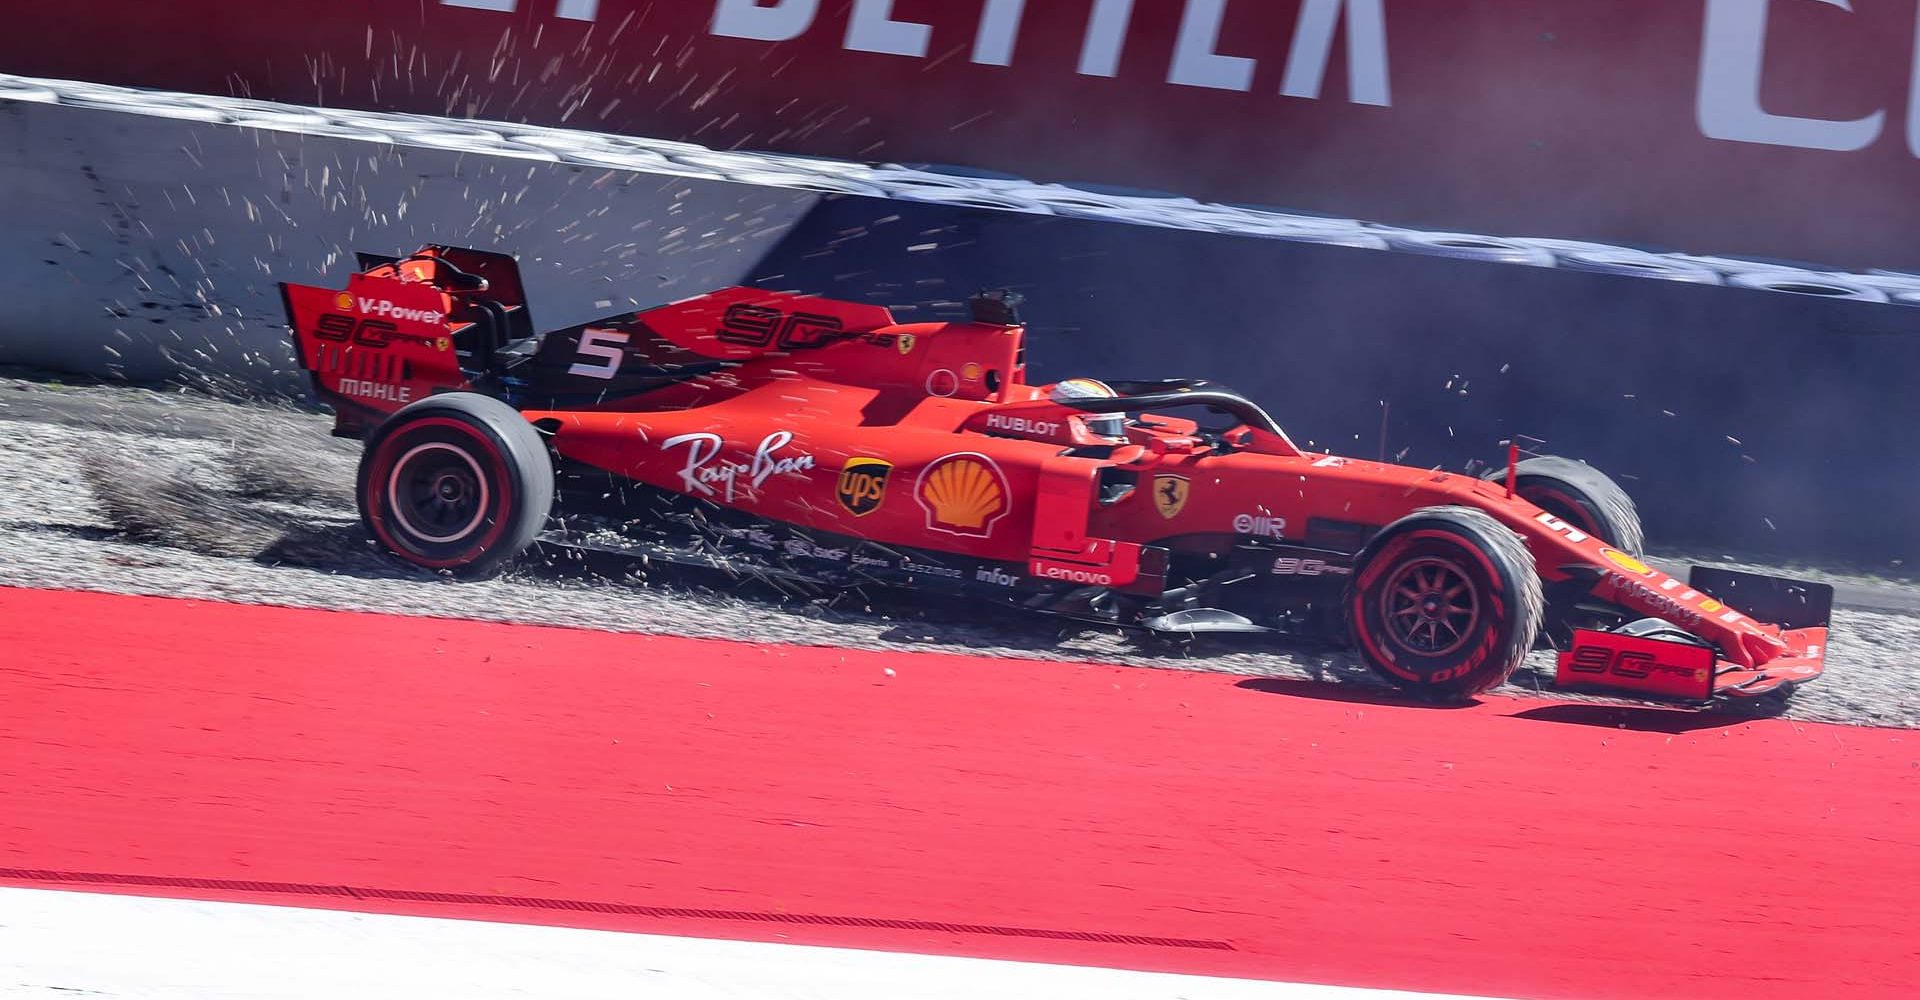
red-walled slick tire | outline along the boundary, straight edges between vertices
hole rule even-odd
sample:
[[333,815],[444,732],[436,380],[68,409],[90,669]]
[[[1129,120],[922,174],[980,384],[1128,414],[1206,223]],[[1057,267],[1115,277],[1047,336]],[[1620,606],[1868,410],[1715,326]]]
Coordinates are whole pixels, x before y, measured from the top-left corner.
[[1500,685],[1523,661],[1540,630],[1543,611],[1542,588],[1526,545],[1515,533],[1484,513],[1464,507],[1436,507],[1419,510],[1385,527],[1361,553],[1347,596],[1347,620],[1351,637],[1369,666],[1390,682],[1416,696],[1431,699],[1461,699]]
[[379,545],[413,565],[467,577],[483,577],[496,572],[527,549],[549,515],[554,493],[554,476],[550,456],[538,432],[510,405],[475,393],[449,393],[418,401],[395,413],[367,439],[358,473],[357,498],[364,526]]
[[[1635,557],[1644,556],[1644,533],[1636,506],[1626,492],[1607,475],[1579,461],[1556,456],[1537,456],[1520,461],[1515,468],[1515,493],[1522,498],[1581,530]],[[1505,470],[1502,466],[1488,469],[1486,478],[1504,483]]]

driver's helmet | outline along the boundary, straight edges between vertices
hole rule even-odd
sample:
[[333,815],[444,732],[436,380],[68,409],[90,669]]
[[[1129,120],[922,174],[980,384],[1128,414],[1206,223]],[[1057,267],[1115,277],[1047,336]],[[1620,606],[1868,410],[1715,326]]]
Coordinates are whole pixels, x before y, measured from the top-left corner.
[[[1072,405],[1075,400],[1101,398],[1118,398],[1118,394],[1105,383],[1093,379],[1075,378],[1056,383],[1048,388],[1047,399]],[[1124,438],[1127,417],[1124,412],[1088,414],[1084,421],[1092,434],[1113,438]]]

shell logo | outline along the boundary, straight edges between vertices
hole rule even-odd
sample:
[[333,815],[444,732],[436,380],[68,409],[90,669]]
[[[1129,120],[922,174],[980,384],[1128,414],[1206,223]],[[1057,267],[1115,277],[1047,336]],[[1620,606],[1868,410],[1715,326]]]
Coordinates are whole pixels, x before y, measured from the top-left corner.
[[1717,600],[1710,598],[1706,598],[1700,602],[1699,606],[1702,611],[1711,614],[1716,613],[1724,609],[1726,606]]
[[1652,576],[1656,573],[1650,566],[1632,556],[1611,547],[1602,548],[1601,555],[1617,567],[1632,574],[1642,576]]
[[354,305],[352,296],[346,292],[341,292],[336,297],[334,301],[337,308],[343,311],[351,311]]
[[964,536],[984,538],[991,536],[993,525],[1009,511],[1009,491],[1005,477],[992,460],[978,453],[959,453],[942,457],[927,466],[916,482],[915,497],[926,512],[928,529]]

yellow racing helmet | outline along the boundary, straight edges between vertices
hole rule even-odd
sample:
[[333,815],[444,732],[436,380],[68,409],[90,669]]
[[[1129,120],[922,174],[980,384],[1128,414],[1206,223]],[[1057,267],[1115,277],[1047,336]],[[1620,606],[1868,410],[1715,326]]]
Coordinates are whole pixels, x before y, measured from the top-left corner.
[[[1077,400],[1118,398],[1118,393],[1105,383],[1089,378],[1074,378],[1055,383],[1046,389],[1046,398],[1071,406]],[[1112,438],[1124,438],[1127,416],[1124,412],[1089,414],[1085,421],[1090,433]]]

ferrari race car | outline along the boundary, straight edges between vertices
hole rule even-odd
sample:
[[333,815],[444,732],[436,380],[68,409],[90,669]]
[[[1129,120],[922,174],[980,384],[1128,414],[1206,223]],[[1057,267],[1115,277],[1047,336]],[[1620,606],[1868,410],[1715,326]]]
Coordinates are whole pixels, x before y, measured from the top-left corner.
[[1560,646],[1557,682],[1681,700],[1783,695],[1821,673],[1831,601],[1830,587],[1697,567],[1685,583],[1645,563],[1635,507],[1613,481],[1581,463],[1549,456],[1510,460],[1479,477],[1302,451],[1259,405],[1205,381],[1027,383],[1016,299],[1003,293],[974,298],[969,321],[899,324],[885,307],[738,287],[551,332],[536,333],[513,257],[434,245],[403,258],[364,255],[346,290],[282,286],[299,356],[342,436],[364,439],[356,497],[371,538],[406,562],[458,575],[489,574],[539,542],[849,586],[876,584],[965,593],[1042,611],[1167,633],[1276,632],[1348,640],[1379,675],[1419,697],[1459,698],[1500,685],[1541,640]]

